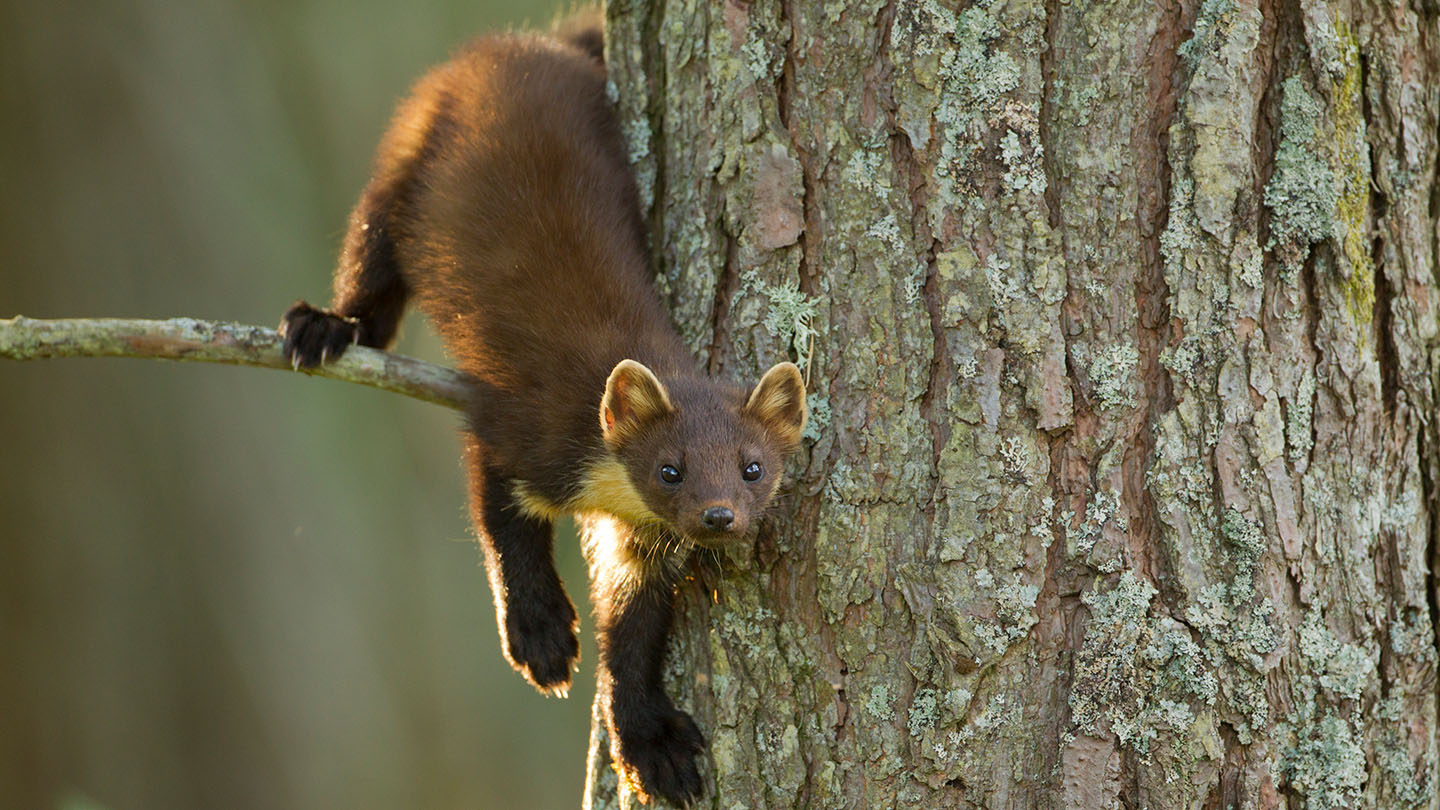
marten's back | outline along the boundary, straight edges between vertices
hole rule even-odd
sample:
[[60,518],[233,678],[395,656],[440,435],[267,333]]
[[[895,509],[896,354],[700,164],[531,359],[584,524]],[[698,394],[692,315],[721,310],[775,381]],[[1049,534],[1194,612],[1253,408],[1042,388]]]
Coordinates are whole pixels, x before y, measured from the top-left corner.
[[513,413],[492,415],[531,435],[574,436],[575,429],[598,435],[595,412],[607,373],[623,358],[637,359],[663,374],[688,371],[689,361],[650,280],[638,199],[619,128],[605,94],[604,68],[593,56],[572,45],[542,36],[510,34],[483,37],[421,80],[399,111],[379,150],[377,173],[406,172],[390,225],[403,278],[463,369],[504,391]]
[[[583,52],[550,38],[533,35],[493,35],[476,40],[457,57],[426,76],[400,110],[382,147],[382,161],[415,154],[411,179],[392,226],[403,276],[466,369],[505,386],[515,372],[533,378],[545,367],[606,338],[669,327],[650,284],[634,183],[624,158],[623,141],[604,93],[604,67]],[[597,363],[601,379],[623,355]]]

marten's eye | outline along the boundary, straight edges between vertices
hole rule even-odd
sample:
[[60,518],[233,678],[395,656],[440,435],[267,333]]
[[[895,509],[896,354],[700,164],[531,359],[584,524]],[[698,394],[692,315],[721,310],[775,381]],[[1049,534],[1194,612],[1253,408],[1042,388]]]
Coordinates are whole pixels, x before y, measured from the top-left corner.
[[683,480],[683,476],[681,472],[676,466],[666,464],[662,466],[659,471],[659,475],[662,481],[667,484],[678,484]]
[[762,474],[762,469],[759,463],[752,462],[746,466],[742,472],[742,478],[748,482],[753,482],[759,480]]

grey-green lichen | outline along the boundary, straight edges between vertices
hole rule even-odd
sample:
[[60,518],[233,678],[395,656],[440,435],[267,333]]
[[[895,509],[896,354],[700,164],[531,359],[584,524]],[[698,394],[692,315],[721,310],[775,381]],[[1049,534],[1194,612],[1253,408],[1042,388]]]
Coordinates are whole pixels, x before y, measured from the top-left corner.
[[1202,337],[1194,335],[1186,335],[1180,342],[1162,350],[1160,358],[1162,364],[1173,376],[1189,384],[1194,384],[1198,374],[1204,366],[1205,358],[1205,342]]
[[875,197],[881,199],[887,198],[891,191],[891,186],[882,170],[886,157],[882,149],[878,147],[858,148],[852,153],[843,170],[843,178],[849,185],[869,193]]
[[1259,560],[1268,546],[1268,541],[1260,526],[1232,508],[1221,514],[1218,534],[1224,562],[1222,567],[1232,574],[1228,582],[1212,582],[1199,588],[1184,611],[1186,622],[1200,634],[1208,661],[1215,667],[1231,669],[1231,678],[1224,692],[1225,704],[1237,716],[1233,723],[1238,739],[1247,745],[1269,722],[1269,703],[1264,690],[1264,673],[1274,666],[1270,655],[1279,647],[1280,641],[1274,626],[1274,605],[1257,593],[1254,583]]
[[[989,108],[999,102],[1006,93],[1019,85],[1020,67],[1010,55],[990,46],[1000,35],[998,23],[988,2],[980,2],[961,11],[956,17],[952,32],[953,46],[940,51],[941,71],[945,78],[954,80],[956,89],[962,90],[960,100],[972,110]],[[932,8],[941,9],[940,5],[932,0],[925,0]]]
[[[1236,196],[1249,190],[1249,135],[1253,127],[1254,107],[1235,103],[1235,93],[1247,83],[1244,77],[1253,70],[1253,55],[1259,43],[1263,19],[1259,9],[1252,4],[1209,2],[1200,7],[1192,37],[1182,48],[1182,73],[1190,73],[1177,113],[1184,125],[1172,128],[1171,165],[1184,168],[1175,174],[1192,178],[1193,218],[1207,237],[1226,243],[1233,227]],[[1194,275],[1187,285],[1171,286],[1172,293],[1183,299],[1186,286],[1224,281],[1224,275],[1206,271]],[[1194,270],[1209,264],[1215,244],[1206,241],[1206,249],[1194,257]],[[1180,309],[1191,310],[1183,302]]]
[[1352,644],[1343,644],[1326,662],[1324,671],[1319,678],[1320,684],[1341,697],[1353,700],[1359,699],[1364,688],[1375,675],[1375,662],[1363,648]]
[[746,65],[752,76],[761,79],[768,77],[771,71],[773,44],[760,36],[756,36],[759,32],[751,30],[750,35],[741,46],[741,51],[745,57]]
[[1192,738],[1198,717],[1195,705],[1212,706],[1219,688],[1215,676],[1207,671],[1200,650],[1180,623],[1167,617],[1149,618],[1150,605],[1157,592],[1153,585],[1127,569],[1109,591],[1092,590],[1081,596],[1090,613],[1084,641],[1076,662],[1070,701],[1072,717],[1079,731],[1096,737],[1107,729],[1148,763],[1163,735],[1179,740]]
[[1398,739],[1390,742],[1382,742],[1376,753],[1376,763],[1389,782],[1394,799],[1398,801],[1401,808],[1412,808],[1428,805],[1433,797],[1432,785],[1433,779],[1428,772],[1422,770],[1417,777],[1416,766],[1403,742]]
[[1183,262],[1189,252],[1196,248],[1200,232],[1194,209],[1194,180],[1187,174],[1180,174],[1174,180],[1171,191],[1167,225],[1160,238],[1160,248],[1165,261],[1167,275],[1174,275],[1183,270]]
[[907,728],[913,736],[920,736],[927,730],[933,728],[936,720],[937,696],[933,690],[927,689],[921,689],[916,692],[912,700],[907,722]]
[[987,569],[981,568],[975,574],[975,584],[984,591],[992,593],[996,623],[977,622],[974,631],[977,638],[995,655],[1001,655],[1014,643],[1025,637],[1038,620],[1034,610],[1039,591],[1038,587],[1017,580],[995,588],[994,578]]
[[1254,607],[1247,607],[1239,597],[1253,594],[1253,584],[1237,579],[1228,584],[1218,583],[1203,588],[1185,612],[1187,622],[1200,630],[1231,659],[1244,662],[1256,670],[1264,668],[1264,658],[1278,646],[1278,640],[1271,622],[1275,607],[1268,601],[1262,601]]
[[[901,106],[901,123],[917,148],[926,148],[933,132],[940,142],[940,159],[935,171],[941,179],[942,198],[951,203],[978,191],[971,178],[981,171],[976,156],[986,148],[985,129],[1000,120],[1008,94],[1021,84],[1021,67],[1013,57],[996,43],[1003,35],[994,2],[983,0],[957,12],[935,0],[923,0],[901,6],[892,36],[897,67],[908,68],[914,84],[898,100]],[[1026,188],[1040,187],[1044,182],[1026,171],[1013,176],[1017,185],[1023,175]],[[1026,163],[1039,164],[1037,157]]]
[[1138,699],[1136,665],[1142,641],[1147,629],[1145,619],[1151,601],[1157,592],[1153,585],[1128,570],[1122,573],[1115,587],[1103,592],[1093,588],[1081,596],[1090,613],[1084,643],[1077,659],[1070,703],[1073,718],[1077,726],[1086,733],[1097,734],[1119,706],[1133,705]]
[[1338,34],[1328,9],[1323,9],[1318,13],[1307,16],[1306,22],[1308,30],[1307,42],[1323,63],[1327,72],[1338,79],[1346,72],[1346,60],[1341,50],[1341,38]]
[[1029,483],[1030,479],[1029,471],[1033,462],[1033,457],[1028,445],[1022,436],[1008,436],[1003,440],[1000,451],[1005,471],[1019,483]]
[[[1357,806],[1359,795],[1368,778],[1364,748],[1364,714],[1359,711],[1361,699],[1376,679],[1377,654],[1358,643],[1342,642],[1328,626],[1318,605],[1307,612],[1298,629],[1296,646],[1302,665],[1297,667],[1292,700],[1295,707],[1287,722],[1278,727],[1279,737],[1291,741],[1284,750],[1281,774],[1292,789],[1303,797],[1305,810],[1332,810]],[[1376,750],[1381,771],[1387,773],[1396,797],[1413,795],[1417,788],[1400,730],[1399,703],[1387,700],[1379,705],[1379,732]],[[1343,715],[1334,709],[1343,701],[1350,701],[1355,710]],[[1390,750],[1388,770],[1385,762],[1387,745]]]
[[1359,805],[1360,792],[1367,780],[1365,752],[1347,722],[1335,714],[1328,713],[1315,723],[1303,723],[1301,736],[1283,752],[1282,773],[1291,788],[1303,797],[1305,810],[1348,810]]
[[1307,664],[1307,673],[1313,673],[1320,684],[1338,697],[1353,700],[1359,699],[1363,690],[1376,673],[1375,661],[1364,648],[1357,645],[1340,642],[1326,626],[1319,608],[1314,608],[1306,615],[1299,632],[1299,649]]
[[[873,222],[865,232],[865,237],[879,241],[883,247],[881,252],[895,257],[913,255],[914,252],[901,230],[895,214],[892,212]],[[913,263],[913,268],[905,282],[899,285],[903,292],[904,301],[908,304],[914,304],[920,300],[928,268],[917,261]]]
[[1088,501],[1083,519],[1076,523],[1076,513],[1068,510],[1060,516],[1066,532],[1066,552],[1073,556],[1084,557],[1090,553],[1096,542],[1102,535],[1105,525],[1114,519],[1116,528],[1123,532],[1128,529],[1126,517],[1119,509],[1120,501],[1117,493],[1103,488],[1096,490]]
[[1019,720],[1019,706],[1014,697],[1004,694],[994,694],[985,706],[974,718],[971,723],[964,727],[959,733],[960,742],[968,741],[985,732],[990,732]]
[[832,411],[829,397],[823,393],[812,392],[807,395],[808,418],[801,438],[817,440],[828,430],[832,417]]
[[1102,349],[1094,354],[1089,367],[1089,373],[1093,395],[1101,408],[1108,409],[1133,406],[1135,401],[1134,375],[1138,365],[1139,353],[1132,344],[1116,344]]
[[765,298],[767,303],[763,324],[770,333],[783,344],[789,344],[797,363],[802,369],[807,367],[815,349],[814,343],[819,334],[814,325],[820,302],[819,298],[811,296],[796,288],[778,286],[759,279],[751,278],[748,285]]
[[651,154],[651,147],[652,131],[648,117],[638,117],[625,121],[623,127],[625,140],[629,147],[628,158],[631,165],[636,165]]
[[1181,44],[1177,50],[1180,57],[1186,61],[1193,70],[1204,54],[1215,49],[1229,37],[1229,28],[1234,25],[1235,14],[1238,9],[1235,0],[1204,0],[1196,15],[1191,37]]
[[771,625],[775,613],[762,606],[745,603],[737,598],[737,594],[728,598],[722,605],[716,625],[718,630],[732,645],[740,647],[756,659],[773,654],[774,640]]
[[1380,516],[1380,526],[1383,530],[1400,533],[1407,533],[1411,528],[1421,513],[1421,508],[1418,502],[1418,494],[1412,489],[1406,496],[1386,506]]
[[1417,770],[1403,732],[1406,727],[1404,700],[1397,695],[1381,701],[1377,711],[1381,730],[1375,752],[1375,762],[1389,786],[1391,795],[1403,808],[1411,808],[1430,804],[1434,795],[1432,791],[1435,776],[1423,768]]
[[892,212],[873,223],[866,231],[867,236],[881,241],[886,249],[898,252],[904,252],[909,250],[909,246],[901,233],[895,214]]
[[868,714],[877,719],[886,719],[893,716],[894,710],[893,702],[894,696],[888,684],[881,683],[873,686],[867,698],[864,703],[864,707]]
[[1023,295],[1019,277],[1009,273],[1010,267],[1009,261],[1004,259],[995,251],[985,257],[983,268],[991,293],[993,305],[1002,317],[1007,304]]
[[1218,693],[1218,679],[1207,669],[1200,647],[1181,624],[1168,617],[1160,620],[1150,642],[1142,651],[1142,659],[1148,668],[1156,672],[1168,692],[1178,691],[1193,697],[1206,705],[1213,705]]
[[648,210],[654,201],[655,173],[655,163],[651,156],[651,145],[653,134],[649,117],[642,110],[621,118],[622,133],[628,148],[627,158],[636,176],[637,186],[641,200],[642,210]]
[[998,706],[993,703],[977,715],[967,728],[962,728],[974,695],[969,689],[959,686],[943,690],[927,687],[918,688],[912,698],[906,726],[912,738],[912,744],[943,771],[953,769],[964,762],[968,752],[965,743],[979,731],[993,729],[1004,718],[1003,703]]
[[1312,426],[1313,404],[1316,388],[1316,379],[1314,370],[1307,367],[1302,375],[1294,397],[1287,402],[1285,434],[1289,457],[1293,463],[1307,457],[1313,446]]
[[1221,524],[1221,535],[1235,574],[1231,589],[1231,597],[1238,601],[1248,600],[1253,594],[1253,579],[1257,562],[1267,546],[1266,540],[1259,527],[1234,508],[1228,508],[1223,514]]
[[1390,624],[1389,638],[1391,650],[1397,655],[1434,663],[1437,659],[1437,651],[1434,643],[1435,635],[1428,610],[1409,608],[1396,617]]
[[1313,97],[1300,77],[1294,75],[1282,84],[1281,140],[1275,154],[1275,168],[1264,194],[1265,204],[1272,212],[1270,245],[1290,272],[1298,269],[1310,244],[1327,239],[1334,234],[1334,216],[1338,198],[1334,171],[1322,157],[1317,144],[1322,109],[1319,101]]
[[1059,109],[1063,109],[1075,116],[1074,125],[1082,130],[1091,124],[1094,105],[1100,98],[1102,90],[1102,83],[1098,81],[1081,81],[1082,86],[1077,90],[1071,87],[1072,82],[1062,75],[1053,78],[1051,101]]
[[1043,145],[1035,138],[1028,149],[1024,146],[1015,130],[1010,129],[1001,140],[1001,158],[1007,170],[1002,178],[1008,187],[1015,191],[1027,191],[1032,194],[1041,195],[1046,191],[1047,183],[1042,161]]
[[1243,239],[1237,239],[1237,253],[1239,257],[1237,278],[1249,287],[1255,290],[1260,290],[1263,286],[1263,255],[1256,244],[1254,236],[1247,231]]

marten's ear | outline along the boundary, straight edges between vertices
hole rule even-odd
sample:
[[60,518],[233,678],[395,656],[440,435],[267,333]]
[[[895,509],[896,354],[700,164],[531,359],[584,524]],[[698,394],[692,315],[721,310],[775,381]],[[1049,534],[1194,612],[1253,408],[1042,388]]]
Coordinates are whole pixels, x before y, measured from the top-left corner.
[[650,420],[674,410],[665,388],[652,371],[642,364],[626,358],[617,364],[608,377],[599,412],[603,438],[610,444],[622,442],[631,436]]
[[789,446],[797,446],[807,418],[806,393],[803,378],[797,366],[789,362],[781,362],[769,369],[749,395],[744,411],[764,424]]

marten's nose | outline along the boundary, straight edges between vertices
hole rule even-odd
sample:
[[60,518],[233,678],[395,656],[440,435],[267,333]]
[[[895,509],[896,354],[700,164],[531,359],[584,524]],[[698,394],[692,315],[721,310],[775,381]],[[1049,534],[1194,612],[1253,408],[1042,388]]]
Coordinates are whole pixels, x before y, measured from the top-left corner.
[[702,514],[702,524],[708,529],[715,531],[724,531],[729,529],[734,521],[734,512],[727,507],[715,506],[706,509]]

